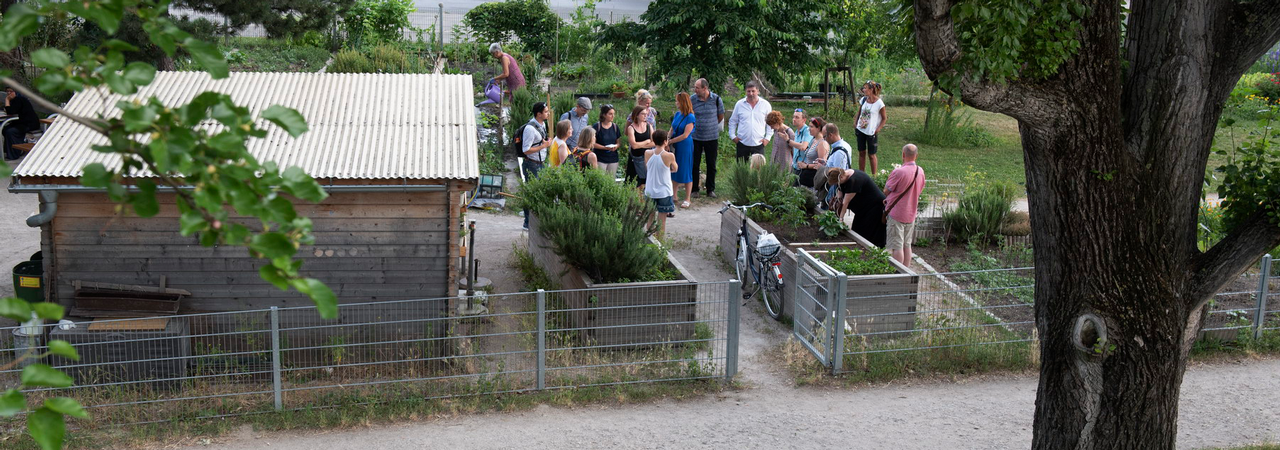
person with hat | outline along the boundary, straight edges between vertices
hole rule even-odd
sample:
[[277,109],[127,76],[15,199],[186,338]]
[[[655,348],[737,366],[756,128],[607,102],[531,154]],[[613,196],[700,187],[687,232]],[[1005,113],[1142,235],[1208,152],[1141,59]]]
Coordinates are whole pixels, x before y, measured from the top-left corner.
[[[537,177],[547,161],[548,155],[548,149],[553,141],[547,138],[547,131],[546,122],[552,113],[544,101],[533,104],[532,111],[533,116],[523,129],[521,148],[524,158],[521,168],[525,179],[529,180]],[[530,212],[526,204],[524,211],[524,222],[523,229],[528,230]]]
[[589,113],[592,108],[592,103],[590,99],[586,97],[579,97],[574,108],[560,116],[559,120],[570,120],[572,128],[571,134],[566,140],[569,149],[578,148],[578,139],[583,129],[589,127]]

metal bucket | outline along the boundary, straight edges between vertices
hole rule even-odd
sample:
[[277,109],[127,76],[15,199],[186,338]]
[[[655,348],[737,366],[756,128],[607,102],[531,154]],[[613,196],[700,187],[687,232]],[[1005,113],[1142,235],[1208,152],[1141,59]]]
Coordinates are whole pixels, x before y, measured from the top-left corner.
[[[39,326],[36,327],[37,332],[33,334],[27,332],[28,325],[12,329],[14,353],[13,356],[15,359],[31,351],[33,356],[42,352],[41,348],[42,335],[39,331]],[[33,357],[29,357],[18,363],[17,368],[23,368],[34,363],[38,362],[38,358]]]

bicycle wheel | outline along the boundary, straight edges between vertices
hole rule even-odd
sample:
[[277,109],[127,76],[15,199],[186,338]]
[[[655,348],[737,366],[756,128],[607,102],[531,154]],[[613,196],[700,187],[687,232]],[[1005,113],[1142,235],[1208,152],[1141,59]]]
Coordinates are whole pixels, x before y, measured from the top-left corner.
[[776,276],[772,271],[770,263],[761,260],[760,265],[760,291],[762,300],[770,317],[776,320],[780,320],[783,312],[782,305],[782,293]]
[[735,273],[737,278],[742,284],[745,287],[749,281],[747,276],[748,268],[748,260],[747,249],[745,245],[745,238],[740,236],[737,243],[735,266]]

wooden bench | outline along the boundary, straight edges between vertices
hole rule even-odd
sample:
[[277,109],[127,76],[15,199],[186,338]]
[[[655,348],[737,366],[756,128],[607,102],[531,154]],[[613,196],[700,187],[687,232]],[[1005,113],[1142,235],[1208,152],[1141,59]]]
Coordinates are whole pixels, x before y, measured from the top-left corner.
[[13,145],[13,149],[20,151],[24,155],[28,154],[33,148],[35,144],[33,143],[24,143],[18,144]]

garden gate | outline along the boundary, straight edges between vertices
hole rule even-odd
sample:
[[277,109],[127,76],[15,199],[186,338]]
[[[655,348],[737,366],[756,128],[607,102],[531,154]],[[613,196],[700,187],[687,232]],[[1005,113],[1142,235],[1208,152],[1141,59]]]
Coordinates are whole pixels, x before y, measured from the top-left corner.
[[831,367],[835,364],[840,364],[838,360],[843,353],[838,324],[843,324],[845,311],[844,305],[846,276],[821,263],[804,249],[798,249],[795,273],[791,278],[794,282],[793,330],[796,337],[824,366]]

